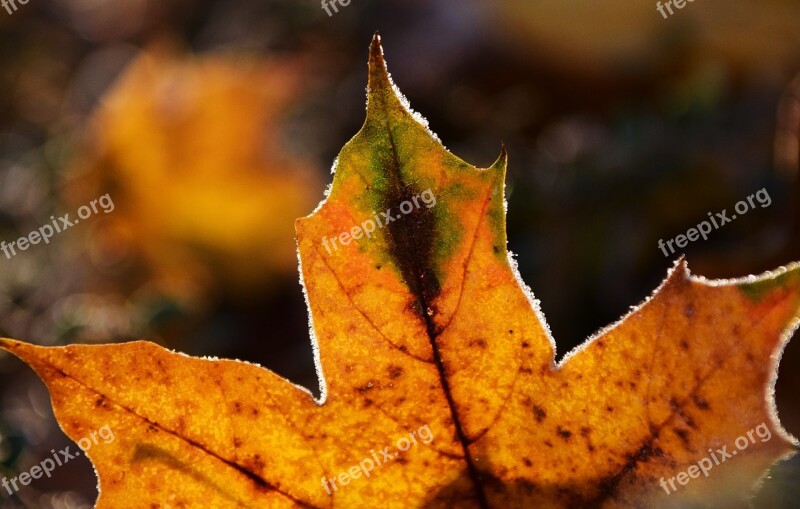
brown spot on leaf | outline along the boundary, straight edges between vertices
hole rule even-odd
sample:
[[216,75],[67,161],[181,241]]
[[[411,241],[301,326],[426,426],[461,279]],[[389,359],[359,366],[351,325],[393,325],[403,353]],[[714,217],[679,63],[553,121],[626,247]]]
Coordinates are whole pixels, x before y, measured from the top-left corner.
[[699,396],[695,395],[693,397],[693,401],[697,407],[701,409],[702,410],[709,410],[710,406],[708,402]]
[[545,409],[537,405],[533,405],[533,411],[537,422],[541,423],[546,417],[547,415]]
[[372,390],[375,388],[375,384],[371,381],[366,384],[361,386],[356,387],[356,391],[362,394],[363,394]]
[[684,444],[684,447],[688,448],[689,446],[689,434],[687,430],[679,428],[674,428],[673,430],[675,434],[679,437]]

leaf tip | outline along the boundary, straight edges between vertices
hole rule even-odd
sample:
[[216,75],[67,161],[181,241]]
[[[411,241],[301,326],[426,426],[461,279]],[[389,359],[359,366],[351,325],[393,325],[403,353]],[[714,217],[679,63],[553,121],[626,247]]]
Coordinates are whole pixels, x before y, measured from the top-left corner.
[[508,153],[505,144],[501,142],[501,147],[500,154],[496,160],[490,168],[496,169],[500,168],[503,169],[507,167],[508,157]]
[[4,350],[21,359],[27,362],[25,355],[28,352],[35,349],[34,345],[12,339],[0,337],[0,352]]
[[381,37],[377,31],[373,37],[370,47],[369,56],[369,82],[368,84],[370,91],[376,90],[389,85],[388,71],[384,57],[381,41]]
[[11,339],[5,338],[0,337],[0,348],[4,349],[9,350],[19,345],[19,342]]
[[678,259],[676,259],[672,268],[670,269],[668,279],[672,279],[685,280],[691,278],[691,273],[685,256],[681,255]]

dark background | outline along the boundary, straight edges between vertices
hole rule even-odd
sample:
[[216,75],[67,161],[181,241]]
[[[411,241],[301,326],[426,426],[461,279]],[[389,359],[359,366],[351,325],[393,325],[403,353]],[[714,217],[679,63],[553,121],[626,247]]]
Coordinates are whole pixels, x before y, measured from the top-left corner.
[[[558,358],[649,296],[678,255],[666,258],[656,246],[765,187],[772,199],[771,207],[756,209],[684,249],[692,272],[712,278],[741,277],[800,260],[800,149],[800,3],[787,1],[695,1],[665,21],[650,1],[353,1],[330,18],[316,1],[31,0],[11,15],[0,7],[0,239],[9,242],[103,194],[110,193],[117,208],[8,260],[0,254],[0,335],[50,345],[148,339],[191,354],[238,358],[258,363],[317,391],[305,309],[297,279],[292,220],[313,210],[330,179],[329,168],[339,149],[360,127],[364,114],[367,47],[378,29],[395,82],[453,153],[478,166],[491,165],[504,142],[509,152],[509,248],[516,254],[523,278],[540,300],[558,346]],[[0,476],[12,477],[69,443],[55,423],[44,386],[23,363],[0,352]],[[91,508],[96,484],[89,462],[83,457],[10,498],[0,490],[0,508]],[[800,345],[793,343],[785,350],[776,393],[782,423],[794,435],[800,434]],[[797,496],[800,462],[796,460],[777,466],[756,500],[755,507],[791,507]],[[263,221],[238,213],[256,195]],[[152,58],[163,61],[149,71],[135,72]],[[227,186],[255,177],[260,186]],[[239,130],[248,135],[226,141],[226,134]]]

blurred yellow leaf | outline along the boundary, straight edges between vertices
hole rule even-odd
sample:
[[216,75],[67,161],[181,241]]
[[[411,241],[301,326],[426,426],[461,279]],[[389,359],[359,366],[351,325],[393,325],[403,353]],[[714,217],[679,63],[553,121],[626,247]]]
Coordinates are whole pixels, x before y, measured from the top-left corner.
[[322,186],[318,176],[303,158],[286,150],[282,129],[286,110],[296,103],[302,88],[300,63],[289,61],[264,61],[254,56],[224,53],[195,57],[160,46],[141,54],[106,95],[93,118],[90,146],[75,162],[74,168],[79,175],[69,188],[70,201],[77,205],[109,192],[117,207],[98,231],[99,259],[116,259],[121,253],[133,256],[147,267],[155,280],[174,290],[201,294],[211,283],[243,290],[259,290],[276,274],[290,274],[297,267],[292,220],[315,205]]

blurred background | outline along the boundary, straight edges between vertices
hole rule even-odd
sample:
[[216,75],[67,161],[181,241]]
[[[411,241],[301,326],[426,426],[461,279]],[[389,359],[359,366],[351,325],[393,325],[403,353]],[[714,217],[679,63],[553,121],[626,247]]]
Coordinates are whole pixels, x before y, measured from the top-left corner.
[[[114,206],[11,258],[0,253],[0,334],[41,344],[102,343],[145,338],[187,353],[254,361],[318,393],[294,248],[293,220],[310,213],[322,198],[334,156],[364,121],[367,49],[373,32],[380,30],[393,79],[452,152],[478,166],[490,165],[504,142],[510,155],[508,185],[510,249],[517,255],[522,276],[540,301],[558,345],[558,358],[650,295],[681,252],[666,258],[657,245],[764,188],[773,199],[683,250],[694,273],[715,278],[739,277],[800,260],[800,29],[800,3],[793,0],[706,0],[690,3],[665,20],[650,0],[353,1],[329,16],[317,1],[194,0],[17,0],[16,7],[0,8],[0,240],[10,242],[30,232],[107,194]],[[0,477],[13,477],[70,443],[54,422],[46,389],[28,367],[0,352]],[[90,508],[96,497],[96,478],[83,456],[11,497],[0,489],[0,508]],[[800,344],[795,340],[784,352],[776,393],[781,420],[792,433],[800,436]],[[794,507],[800,492],[800,460],[777,465],[752,505],[759,508]]]

